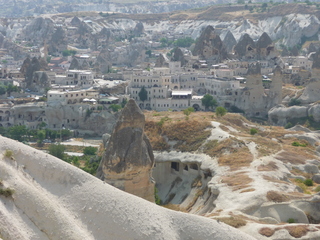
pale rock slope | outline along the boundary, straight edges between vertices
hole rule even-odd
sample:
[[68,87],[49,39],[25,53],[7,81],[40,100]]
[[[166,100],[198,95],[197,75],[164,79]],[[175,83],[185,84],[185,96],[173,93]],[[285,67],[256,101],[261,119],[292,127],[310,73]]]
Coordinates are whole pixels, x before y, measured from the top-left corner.
[[[31,239],[35,240],[54,239],[114,239],[118,240],[125,239],[154,239],[220,239],[243,239],[248,240],[253,238],[226,225],[200,216],[172,211],[158,206],[142,199],[119,190],[86,173],[81,170],[45,153],[38,151],[23,144],[0,136],[0,167],[1,189],[9,188],[14,189],[14,194],[10,197],[1,196],[0,211],[0,235],[2,239]],[[13,151],[12,157],[4,157],[7,150]]]

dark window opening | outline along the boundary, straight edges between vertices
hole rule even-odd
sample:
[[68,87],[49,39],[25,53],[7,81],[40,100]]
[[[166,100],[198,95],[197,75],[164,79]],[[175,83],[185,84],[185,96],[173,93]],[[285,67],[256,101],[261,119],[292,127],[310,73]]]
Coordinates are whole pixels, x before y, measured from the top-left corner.
[[171,162],[171,168],[175,170],[175,171],[179,171],[179,163],[177,162]]
[[190,168],[196,170],[198,170],[198,165],[196,164],[190,164]]

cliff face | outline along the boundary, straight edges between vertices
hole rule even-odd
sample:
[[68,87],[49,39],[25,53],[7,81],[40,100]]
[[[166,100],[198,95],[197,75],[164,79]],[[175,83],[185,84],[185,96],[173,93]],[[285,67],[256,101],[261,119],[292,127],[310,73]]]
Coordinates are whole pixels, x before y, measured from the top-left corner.
[[124,108],[117,122],[109,141],[97,172],[97,177],[120,189],[146,199],[150,201],[154,201],[154,184],[151,179],[151,173],[154,163],[154,157],[150,143],[144,132],[145,118],[139,107],[137,105],[134,100],[131,99]]

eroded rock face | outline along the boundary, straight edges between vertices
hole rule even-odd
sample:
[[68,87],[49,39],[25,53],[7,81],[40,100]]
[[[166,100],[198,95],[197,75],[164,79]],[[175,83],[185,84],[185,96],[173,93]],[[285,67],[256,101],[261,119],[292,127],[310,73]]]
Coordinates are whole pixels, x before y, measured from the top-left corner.
[[239,41],[234,48],[234,51],[236,55],[237,55],[239,59],[250,59],[255,57],[256,55],[256,45],[255,43],[250,36],[246,33],[241,37]]
[[214,28],[211,26],[207,26],[203,32],[201,34],[198,40],[195,45],[194,52],[193,50],[193,55],[197,55],[207,60],[208,62],[213,63],[218,63],[227,58],[227,51],[225,46],[219,36],[214,32]]
[[97,172],[97,177],[106,182],[120,189],[153,202],[154,200],[154,184],[151,177],[151,171],[154,165],[154,157],[149,140],[144,132],[145,119],[144,115],[133,99],[130,99],[121,113],[111,136],[106,147],[106,150],[103,157]]
[[225,45],[228,52],[232,52],[233,48],[237,43],[237,42],[233,34],[229,31],[228,31],[223,41],[224,45]]

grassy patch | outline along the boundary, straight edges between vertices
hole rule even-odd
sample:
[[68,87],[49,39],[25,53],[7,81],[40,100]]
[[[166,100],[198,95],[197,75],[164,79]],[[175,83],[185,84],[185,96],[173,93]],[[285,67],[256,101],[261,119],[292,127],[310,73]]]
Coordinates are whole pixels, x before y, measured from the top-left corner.
[[260,234],[267,237],[271,237],[275,232],[275,230],[267,227],[263,227],[265,228],[261,228],[259,231]]
[[4,156],[4,157],[9,158],[13,157],[13,151],[8,149],[6,151],[5,149]]
[[308,231],[308,227],[304,225],[299,225],[297,226],[287,226],[283,228],[287,230],[288,230],[289,234],[294,237],[296,238],[300,238],[306,235]]
[[265,165],[261,165],[258,167],[258,171],[274,171],[278,169],[278,167],[275,162],[271,161],[269,163]]
[[218,218],[221,222],[225,222],[224,223],[229,225],[235,228],[238,228],[246,225],[246,221],[241,218],[234,216],[236,217],[228,217]]
[[252,182],[252,179],[245,174],[243,173],[237,173],[239,174],[235,174],[227,176],[223,176],[221,179],[222,182],[227,184],[228,186],[232,187],[232,190],[235,191],[241,189],[246,188],[250,185],[247,185]]
[[174,140],[179,142],[174,146],[174,148],[183,152],[190,151],[188,152],[196,151],[211,134],[211,131],[207,128],[211,128],[211,125],[209,121],[201,121],[191,120],[185,121],[173,122],[169,124],[164,123],[163,128],[163,133],[167,136],[169,140]]
[[279,192],[273,191],[268,191],[266,196],[268,200],[268,201],[277,202],[286,202],[290,200],[290,198],[283,194]]

